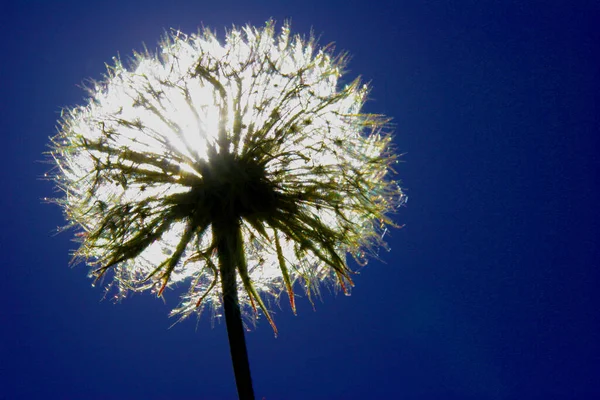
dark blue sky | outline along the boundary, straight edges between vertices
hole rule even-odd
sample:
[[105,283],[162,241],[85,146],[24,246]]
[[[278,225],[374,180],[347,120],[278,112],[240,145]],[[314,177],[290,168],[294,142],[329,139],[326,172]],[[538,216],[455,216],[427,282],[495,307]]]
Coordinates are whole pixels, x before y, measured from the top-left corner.
[[312,28],[323,44],[335,41],[338,49],[351,52],[350,77],[360,74],[374,87],[366,110],[394,117],[397,149],[406,154],[397,170],[411,198],[395,219],[406,227],[391,234],[391,250],[362,270],[351,297],[327,295],[315,313],[303,298],[294,317],[285,301],[275,315],[280,334],[277,339],[264,321],[247,338],[257,399],[600,399],[600,319],[598,310],[599,222],[598,196],[600,97],[600,5],[595,1],[311,1],[283,2],[124,1],[25,1],[0,5],[0,137],[3,143],[0,248],[0,399],[235,399],[235,389],[224,323],[212,325],[208,314],[197,325],[193,319],[169,329],[168,311],[178,300],[167,296],[167,305],[149,295],[137,295],[118,305],[102,300],[102,289],[92,287],[85,267],[68,268],[71,233],[52,235],[64,221],[59,207],[40,203],[41,198],[54,195],[51,183],[38,179],[50,168],[41,162],[62,107],[82,103],[85,93],[78,87],[87,78],[99,78],[114,55],[128,56],[144,42],[151,48],[170,26],[192,33],[202,24],[218,29],[248,22],[259,25],[271,17],[280,22],[291,17],[293,31],[306,34]]

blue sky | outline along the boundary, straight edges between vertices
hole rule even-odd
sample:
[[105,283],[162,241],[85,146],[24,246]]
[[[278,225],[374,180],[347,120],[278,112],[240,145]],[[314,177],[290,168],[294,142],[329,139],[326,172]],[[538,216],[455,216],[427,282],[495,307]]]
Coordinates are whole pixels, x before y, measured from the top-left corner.
[[348,77],[361,76],[372,83],[371,99],[365,110],[393,116],[396,149],[405,154],[397,170],[410,198],[395,218],[404,228],[389,235],[390,250],[361,270],[351,297],[326,294],[314,313],[308,301],[300,298],[296,317],[284,300],[275,317],[280,333],[277,339],[266,322],[246,335],[255,389],[259,399],[588,399],[600,397],[600,320],[597,308],[599,221],[597,203],[600,86],[598,53],[600,6],[594,1],[330,1],[278,2],[125,1],[21,2],[0,5],[0,85],[0,132],[4,153],[0,160],[3,188],[0,219],[0,301],[0,399],[235,399],[235,388],[224,323],[211,324],[210,316],[173,326],[167,315],[178,299],[166,297],[167,304],[149,295],[136,295],[120,304],[102,301],[102,289],[92,287],[85,266],[68,268],[71,233],[53,234],[64,222],[60,208],[40,202],[54,193],[51,183],[40,179],[50,166],[42,162],[62,107],[84,102],[83,84],[87,78],[100,78],[113,56],[126,57],[146,44],[151,50],[169,27],[192,33],[205,24],[221,34],[229,25],[291,19],[294,33],[314,32],[323,44],[335,41],[337,49],[351,53]]

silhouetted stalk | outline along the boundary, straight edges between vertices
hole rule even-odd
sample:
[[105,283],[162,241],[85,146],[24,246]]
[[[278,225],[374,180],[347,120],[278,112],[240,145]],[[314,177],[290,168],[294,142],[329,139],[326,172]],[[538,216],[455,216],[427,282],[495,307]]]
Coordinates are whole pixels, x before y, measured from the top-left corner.
[[254,396],[244,330],[238,298],[236,279],[236,269],[239,263],[245,263],[241,229],[239,221],[228,223],[213,224],[213,232],[217,247],[222,290],[223,294],[223,303],[230,350],[239,400],[254,400]]

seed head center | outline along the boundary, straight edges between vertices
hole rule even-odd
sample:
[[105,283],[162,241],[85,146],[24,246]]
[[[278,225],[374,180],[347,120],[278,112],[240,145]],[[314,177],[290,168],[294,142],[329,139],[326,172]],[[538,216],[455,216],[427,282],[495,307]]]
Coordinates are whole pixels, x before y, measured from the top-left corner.
[[276,187],[268,178],[264,165],[253,159],[244,158],[236,155],[228,154],[218,154],[207,162],[200,163],[196,166],[203,177],[192,188],[189,194],[193,197],[193,213],[199,212],[205,215],[210,212],[211,219],[228,220],[249,217],[256,218],[265,213],[269,213],[276,205],[277,192]]

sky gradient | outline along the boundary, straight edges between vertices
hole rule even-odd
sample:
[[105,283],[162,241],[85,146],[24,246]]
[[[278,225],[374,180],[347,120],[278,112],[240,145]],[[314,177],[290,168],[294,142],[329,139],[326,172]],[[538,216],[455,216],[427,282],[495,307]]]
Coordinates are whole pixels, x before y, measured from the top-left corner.
[[212,321],[209,315],[172,326],[167,314],[179,299],[166,295],[166,304],[148,294],[136,295],[119,304],[102,301],[103,289],[92,288],[85,266],[68,267],[74,245],[71,232],[54,234],[64,221],[60,208],[40,201],[55,194],[52,184],[41,179],[51,166],[43,162],[62,107],[84,103],[82,86],[88,78],[100,79],[115,55],[126,58],[145,43],[151,51],[169,27],[193,33],[203,24],[217,30],[221,38],[226,26],[291,20],[293,33],[308,34],[312,29],[322,45],[335,41],[337,50],[350,52],[347,78],[362,76],[373,88],[365,110],[393,117],[396,149],[404,155],[397,171],[410,200],[394,218],[406,227],[390,232],[390,250],[361,270],[350,297],[326,293],[314,312],[305,298],[297,300],[298,315],[294,317],[284,296],[274,315],[280,333],[277,339],[264,319],[246,337],[257,399],[600,399],[600,319],[598,311],[599,220],[598,201],[600,86],[599,69],[600,5],[592,1],[354,1],[246,2],[122,1],[58,2],[24,1],[0,5],[0,137],[3,143],[0,229],[0,399],[235,399],[235,388],[224,322]]

